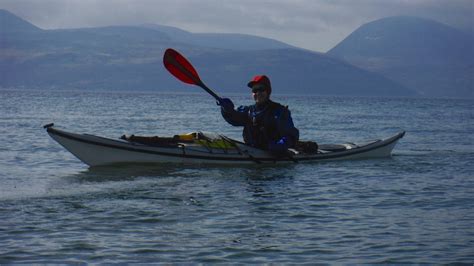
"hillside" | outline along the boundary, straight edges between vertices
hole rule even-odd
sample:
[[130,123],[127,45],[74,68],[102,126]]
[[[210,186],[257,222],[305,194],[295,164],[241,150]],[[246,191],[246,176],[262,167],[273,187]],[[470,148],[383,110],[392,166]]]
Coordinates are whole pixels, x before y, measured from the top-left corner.
[[413,91],[380,75],[366,71],[326,55],[296,48],[274,40],[247,35],[225,34],[194,34],[175,28],[156,25],[122,26],[60,30],[45,30],[37,29],[29,31],[14,29],[23,27],[29,23],[6,11],[1,11],[0,16],[9,28],[1,27],[2,42],[0,47],[2,51],[0,55],[1,87],[9,87],[108,90],[125,90],[190,91],[190,88],[175,80],[162,66],[162,57],[166,48],[172,47],[182,52],[195,64],[207,84],[222,93],[241,92],[249,78],[256,74],[265,73],[271,77],[275,88],[275,93],[299,94],[391,96],[401,96],[414,95]]
[[24,20],[5,10],[0,9],[0,22],[2,34],[4,32],[23,32],[27,31],[30,32],[39,31],[40,29],[32,24]]
[[422,95],[436,97],[474,97],[474,44],[472,36],[446,25],[430,20],[411,17],[390,17],[368,23],[360,27],[327,53],[333,57],[345,60],[356,66],[378,73],[417,91]]
[[140,26],[142,27],[152,29],[172,37],[173,40],[177,42],[184,43],[195,46],[215,48],[221,49],[244,50],[256,50],[288,48],[297,48],[282,42],[271,39],[255,36],[243,34],[217,33],[193,33],[173,27],[153,24],[145,24]]

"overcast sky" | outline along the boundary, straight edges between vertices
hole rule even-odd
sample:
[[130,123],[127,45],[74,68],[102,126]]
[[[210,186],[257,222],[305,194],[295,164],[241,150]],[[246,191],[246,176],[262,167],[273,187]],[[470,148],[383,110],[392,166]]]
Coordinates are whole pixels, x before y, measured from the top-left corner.
[[362,24],[384,17],[402,15],[416,16],[433,19],[461,29],[473,31],[474,25],[474,0],[232,0],[70,0],[0,0],[0,9],[6,9],[29,21],[39,27],[45,29],[71,28],[152,23],[178,27],[193,32],[212,32],[243,33],[273,38],[296,46],[321,52],[325,52],[334,46]]

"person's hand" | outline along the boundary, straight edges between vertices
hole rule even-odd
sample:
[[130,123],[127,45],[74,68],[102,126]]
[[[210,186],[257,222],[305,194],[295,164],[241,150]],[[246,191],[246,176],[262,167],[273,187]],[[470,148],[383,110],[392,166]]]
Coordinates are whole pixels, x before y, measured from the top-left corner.
[[228,98],[223,98],[219,101],[217,101],[217,105],[221,106],[221,108],[226,112],[230,112],[228,111],[234,110],[234,105],[232,101]]
[[278,154],[281,154],[286,152],[288,148],[288,142],[286,137],[282,137],[281,139],[276,142],[270,142],[268,146],[268,150],[271,152]]

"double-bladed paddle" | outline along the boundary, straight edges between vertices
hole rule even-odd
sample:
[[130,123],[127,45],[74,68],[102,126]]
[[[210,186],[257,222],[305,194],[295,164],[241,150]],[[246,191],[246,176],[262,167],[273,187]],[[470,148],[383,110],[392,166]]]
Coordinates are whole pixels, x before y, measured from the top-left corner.
[[174,49],[169,48],[165,52],[163,58],[163,62],[166,69],[174,76],[178,79],[185,83],[199,86],[207,92],[212,96],[220,103],[222,99],[213,91],[204,84],[201,80],[196,70],[186,58]]

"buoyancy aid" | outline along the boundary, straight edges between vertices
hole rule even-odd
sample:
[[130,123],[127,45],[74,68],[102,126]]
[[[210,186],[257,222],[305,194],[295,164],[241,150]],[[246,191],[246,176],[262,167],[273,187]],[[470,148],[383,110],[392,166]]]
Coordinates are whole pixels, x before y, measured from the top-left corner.
[[275,143],[283,137],[285,137],[287,147],[294,147],[299,138],[299,130],[294,126],[291,114],[287,107],[273,101],[269,101],[262,105],[241,106],[234,110],[228,111],[221,109],[221,112],[225,120],[230,124],[234,126],[243,126],[244,128],[242,134],[244,142],[249,145],[258,148],[268,150],[270,143]]
[[276,142],[282,137],[282,133],[279,129],[278,123],[282,123],[280,120],[285,113],[289,111],[286,106],[270,101],[263,105],[253,105],[248,108],[248,124],[244,129],[243,136],[245,142],[250,144],[255,147],[267,150],[269,142]]

